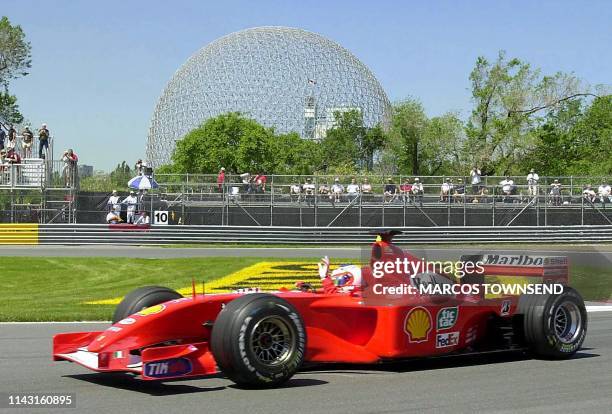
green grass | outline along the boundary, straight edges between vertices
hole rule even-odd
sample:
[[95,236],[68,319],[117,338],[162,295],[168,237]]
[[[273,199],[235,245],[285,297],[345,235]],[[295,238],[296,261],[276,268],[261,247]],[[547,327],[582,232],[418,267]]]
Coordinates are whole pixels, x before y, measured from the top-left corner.
[[54,258],[12,257],[4,259],[0,269],[0,280],[4,297],[0,303],[0,321],[30,321],[107,320],[111,318],[115,306],[103,305],[89,305],[82,302],[119,297],[140,286],[156,284],[176,289],[190,285],[193,276],[198,282],[212,280],[262,260],[254,257],[234,258],[145,259],[119,258]]
[[[191,285],[192,276],[198,282],[213,280],[263,260],[316,262],[316,259],[287,259],[248,257],[217,257],[174,259],[90,258],[56,258],[13,257],[4,259],[0,269],[0,279],[3,297],[0,303],[0,321],[55,321],[110,320],[115,305],[90,305],[83,302],[120,297],[135,288],[146,285],[161,285],[176,289]],[[586,300],[612,300],[612,268],[603,269],[586,266],[573,266],[570,272],[571,285],[577,288]]]

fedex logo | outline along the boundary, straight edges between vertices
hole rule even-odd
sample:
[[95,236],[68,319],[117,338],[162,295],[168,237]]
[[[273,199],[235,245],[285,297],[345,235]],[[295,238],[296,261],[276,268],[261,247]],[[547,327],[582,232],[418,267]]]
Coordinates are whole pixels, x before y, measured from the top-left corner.
[[192,365],[189,359],[185,358],[174,358],[165,360],[147,363],[144,365],[144,371],[146,376],[154,378],[164,378],[182,376],[192,372]]
[[454,346],[458,345],[459,341],[459,332],[448,332],[450,333],[437,334],[436,339],[436,348],[442,348]]

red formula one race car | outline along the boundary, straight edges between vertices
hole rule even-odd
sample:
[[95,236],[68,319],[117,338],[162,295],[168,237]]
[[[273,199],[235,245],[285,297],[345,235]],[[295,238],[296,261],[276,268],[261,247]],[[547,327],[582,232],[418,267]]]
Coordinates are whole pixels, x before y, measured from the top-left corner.
[[[558,293],[488,296],[475,288],[487,277],[500,278],[507,277],[540,278],[544,284],[567,280],[567,260],[558,257],[486,255],[463,257],[464,261],[478,259],[482,273],[459,279],[440,272],[420,272],[403,279],[397,273],[387,278],[386,287],[392,287],[394,279],[405,283],[385,290],[391,294],[381,296],[381,278],[373,272],[380,262],[404,262],[415,263],[418,259],[391,243],[394,231],[380,232],[372,248],[370,262],[367,266],[341,270],[331,277],[323,263],[321,274],[324,288],[316,290],[307,284],[298,284],[299,289],[265,293],[194,294],[187,298],[170,289],[161,287],[142,287],[128,294],[115,310],[113,325],[104,331],[57,334],[53,341],[53,359],[72,361],[98,372],[131,372],[146,380],[160,380],[222,373],[238,384],[250,387],[271,387],[288,380],[305,363],[350,363],[373,364],[414,358],[509,349],[526,351],[543,358],[569,358],[581,347],[587,331],[587,313],[581,296],[572,288],[563,285]],[[446,287],[441,289],[425,291],[420,290],[423,286]],[[410,290],[411,294],[397,294],[401,290]]]

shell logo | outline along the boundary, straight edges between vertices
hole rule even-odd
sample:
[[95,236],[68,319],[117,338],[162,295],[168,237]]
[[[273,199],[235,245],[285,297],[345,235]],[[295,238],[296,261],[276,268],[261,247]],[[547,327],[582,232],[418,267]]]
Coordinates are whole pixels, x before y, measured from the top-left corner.
[[432,327],[432,321],[430,313],[425,307],[415,307],[407,314],[404,325],[405,332],[408,334],[410,342],[415,342],[417,343],[427,341]]
[[165,305],[161,304],[162,305],[157,305],[146,308],[137,313],[137,315],[141,316],[145,316],[162,312],[165,308]]

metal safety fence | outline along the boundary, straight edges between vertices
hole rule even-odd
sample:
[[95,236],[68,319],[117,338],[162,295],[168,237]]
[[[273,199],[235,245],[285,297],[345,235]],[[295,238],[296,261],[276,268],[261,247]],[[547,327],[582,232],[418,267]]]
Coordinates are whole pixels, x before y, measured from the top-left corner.
[[[0,244],[8,240],[8,244],[87,245],[91,244],[142,245],[204,244],[226,245],[231,244],[329,245],[359,245],[373,241],[373,232],[381,228],[351,227],[314,227],[208,226],[157,226],[103,225],[43,224],[33,228],[22,229],[20,238],[14,237],[22,225],[10,225],[0,228]],[[536,228],[519,226],[511,227],[475,227],[410,227],[398,228],[404,233],[396,237],[396,242],[404,244],[454,244],[477,243],[487,244],[512,243],[612,243],[612,226],[553,226]]]

